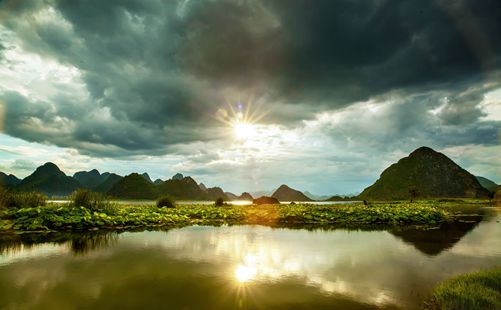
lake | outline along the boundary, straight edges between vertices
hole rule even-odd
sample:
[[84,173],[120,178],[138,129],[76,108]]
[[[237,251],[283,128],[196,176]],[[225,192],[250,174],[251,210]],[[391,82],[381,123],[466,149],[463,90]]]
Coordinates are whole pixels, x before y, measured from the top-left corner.
[[267,309],[271,308],[338,309],[411,309],[420,307],[423,297],[437,283],[451,276],[499,265],[501,261],[501,215],[498,209],[490,209],[492,214],[481,220],[476,217],[468,217],[462,222],[427,231],[413,229],[369,231],[353,230],[316,230],[273,228],[261,226],[223,226],[219,227],[193,226],[170,230],[97,234],[58,234],[46,236],[19,236],[16,240],[0,236],[0,309],[7,309],[217,309]]
[[[155,200],[111,200],[111,202],[116,204],[123,205],[153,205],[157,204]],[[347,204],[361,202],[359,201],[310,201],[306,202],[300,201],[294,201],[294,203],[301,204],[325,205],[342,204]],[[216,202],[212,201],[176,201],[176,204],[183,205],[212,205]],[[237,205],[251,205],[253,201],[243,200],[234,200],[232,201],[227,201],[226,204]],[[46,201],[49,203],[60,204],[66,204],[71,202],[71,200],[63,199],[54,199]],[[283,201],[279,204],[290,204],[292,201]]]

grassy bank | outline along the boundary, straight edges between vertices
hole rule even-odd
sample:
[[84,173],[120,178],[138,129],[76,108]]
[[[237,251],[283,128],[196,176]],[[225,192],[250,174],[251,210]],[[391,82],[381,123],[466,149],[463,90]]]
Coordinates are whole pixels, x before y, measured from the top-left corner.
[[100,229],[120,229],[169,227],[190,225],[194,224],[205,225],[238,224],[257,224],[273,226],[286,226],[309,225],[347,227],[379,227],[417,225],[435,226],[451,219],[451,213],[439,207],[418,203],[380,204],[369,206],[361,204],[319,206],[302,204],[290,205],[232,206],[219,207],[203,205],[181,205],[174,208],[159,208],[155,206],[118,206],[108,205],[104,208],[98,210],[68,205],[50,205],[38,207],[18,208],[7,208],[0,211],[0,232],[7,233],[49,231],[80,231]]
[[480,309],[484,310],[491,309],[501,309],[501,267],[490,269],[469,274],[461,275],[445,281],[435,288],[425,303],[425,309]]

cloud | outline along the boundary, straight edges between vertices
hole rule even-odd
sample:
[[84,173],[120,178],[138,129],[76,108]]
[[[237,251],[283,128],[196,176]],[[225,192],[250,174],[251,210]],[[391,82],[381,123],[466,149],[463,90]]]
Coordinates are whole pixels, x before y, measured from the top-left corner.
[[15,162],[11,165],[11,169],[18,171],[23,171],[31,173],[37,166],[32,162],[28,160],[18,159],[14,161]]
[[[0,4],[2,23],[0,27],[0,109],[4,114],[2,128],[6,134],[29,141],[71,149],[83,156],[125,159],[172,156],[181,156],[175,167],[209,176],[220,171],[254,169],[255,176],[288,171],[308,158],[314,167],[297,172],[309,176],[322,171],[321,164],[338,173],[352,174],[350,166],[364,172],[359,181],[367,184],[379,171],[370,161],[380,157],[384,163],[421,145],[429,145],[439,149],[466,145],[490,147],[499,143],[499,122],[496,93],[501,87],[501,41],[496,38],[501,31],[500,3],[494,0],[426,1],[314,1],[257,0],[239,1],[220,0],[162,1],[5,1]],[[266,129],[279,128],[278,134],[295,135],[294,143],[281,138],[263,137],[274,146],[264,153],[262,145],[244,150],[227,136],[230,129],[215,118],[216,112],[226,107],[227,100],[230,104],[254,102],[252,109],[262,115],[258,123]]]

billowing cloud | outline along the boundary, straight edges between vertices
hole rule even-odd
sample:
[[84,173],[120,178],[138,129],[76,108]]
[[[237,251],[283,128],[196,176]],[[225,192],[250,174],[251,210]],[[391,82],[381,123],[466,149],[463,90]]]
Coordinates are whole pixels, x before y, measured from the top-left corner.
[[[295,171],[298,186],[307,187],[313,176],[327,169],[334,175],[344,174],[345,178],[321,177],[321,184],[312,189],[326,192],[330,182],[350,193],[347,184],[356,191],[376,177],[383,165],[373,166],[373,156],[385,164],[421,145],[427,145],[440,149],[468,146],[472,148],[491,148],[499,145],[501,70],[501,41],[496,38],[501,31],[501,4],[496,0],[359,1],[216,0],[148,1],[5,1],[0,3],[0,108],[3,133],[26,141],[70,149],[85,157],[138,160],[154,157],[159,160],[171,156],[180,158],[165,174],[180,168],[221,183],[233,171],[251,172],[257,188],[266,178],[265,187],[278,180],[283,171]],[[240,102],[254,102],[252,109],[262,116],[259,120],[261,144],[242,145],[228,138],[228,127],[216,119],[217,110],[228,109],[227,102],[235,106]],[[309,169],[293,168],[307,163]],[[492,177],[496,177],[490,168],[484,170]],[[479,153],[468,153],[473,161]]]

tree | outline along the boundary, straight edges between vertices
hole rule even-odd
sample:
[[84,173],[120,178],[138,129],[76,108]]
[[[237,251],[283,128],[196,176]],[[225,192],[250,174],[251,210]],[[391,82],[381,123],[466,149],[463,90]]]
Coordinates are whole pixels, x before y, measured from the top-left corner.
[[225,204],[223,198],[219,197],[220,198],[217,198],[215,202],[215,206],[218,207],[223,206]]
[[419,195],[419,191],[415,188],[411,188],[410,190],[409,188],[410,202],[413,202]]

